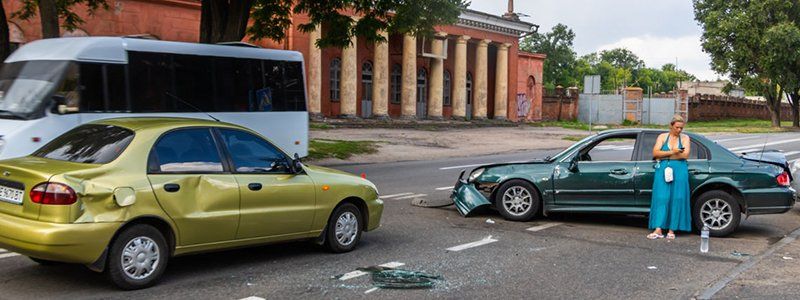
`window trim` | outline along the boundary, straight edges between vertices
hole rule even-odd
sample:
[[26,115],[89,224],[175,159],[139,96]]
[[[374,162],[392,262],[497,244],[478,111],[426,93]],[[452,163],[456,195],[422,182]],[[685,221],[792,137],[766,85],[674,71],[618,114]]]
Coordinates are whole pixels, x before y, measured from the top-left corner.
[[227,130],[236,131],[252,135],[262,140],[274,148],[290,163],[293,159],[279,147],[275,146],[272,142],[258,134],[237,128],[221,127],[210,127],[215,136],[215,139],[217,139],[222,151],[224,152],[226,159],[226,163],[230,174],[251,175],[291,175],[295,174],[290,171],[279,173],[266,173],[244,172],[238,172],[235,167],[232,156],[228,148],[228,146],[224,141],[221,130]]
[[[687,161],[711,161],[711,153],[709,149],[698,140],[694,139],[689,136],[692,144],[692,151],[695,151],[695,153],[698,153],[698,158],[691,158],[685,160]],[[636,157],[637,161],[642,162],[652,162],[656,160],[651,159],[645,159],[645,157],[642,157],[639,142],[637,142],[637,146],[635,147],[634,151],[636,151]],[[666,133],[666,131],[661,132],[655,131],[642,131],[640,134],[641,140],[639,141],[643,141],[645,136],[649,134],[653,134],[657,136],[663,133]],[[705,158],[700,158],[700,152],[696,152],[699,150],[703,152]],[[695,146],[700,146],[700,148],[695,149]]]
[[[399,64],[394,64],[390,73],[390,84],[391,94],[390,103],[395,104],[401,104],[402,100],[402,66]],[[395,78],[398,78],[396,85],[395,83]],[[393,72],[397,69],[397,73]]]
[[444,70],[443,77],[443,99],[442,97],[443,106],[452,106],[452,85],[453,81],[452,78],[452,74],[448,71],[450,70]]
[[[614,138],[629,138],[633,137],[634,141],[634,146],[629,160],[625,161],[613,160],[615,161],[587,161],[590,162],[635,162],[638,155],[639,144],[640,144],[641,133],[617,133],[613,134],[608,134],[600,138],[596,138],[587,145],[582,147],[571,155],[569,157],[573,157],[577,154],[583,153],[585,149],[590,148],[586,153],[590,152],[594,148],[601,143],[606,140]],[[579,160],[576,162],[588,162]]]
[[[173,128],[162,133],[151,146],[146,163],[147,175],[178,175],[182,174],[189,175],[193,174],[197,175],[208,174],[232,174],[230,166],[226,163],[226,159],[223,152],[221,152],[220,144],[213,132],[212,127],[206,126],[187,126],[185,127]],[[187,130],[189,129],[207,129],[211,135],[221,161],[223,167],[223,171],[219,172],[195,171],[184,171],[178,172],[162,171],[160,170],[156,171],[151,169],[151,164],[156,146],[165,136],[171,133],[182,130]],[[158,162],[156,156],[156,162]]]
[[[336,57],[331,60],[328,70],[329,72],[329,100],[332,102],[340,102],[341,98],[341,88],[340,90],[341,76],[342,69],[341,58]],[[334,73],[334,66],[337,67]],[[336,64],[333,63],[336,62]]]

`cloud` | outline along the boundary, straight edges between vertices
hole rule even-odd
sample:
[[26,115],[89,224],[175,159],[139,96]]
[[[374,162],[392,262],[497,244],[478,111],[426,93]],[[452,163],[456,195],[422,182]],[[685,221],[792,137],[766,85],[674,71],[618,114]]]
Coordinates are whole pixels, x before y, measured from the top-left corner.
[[648,67],[658,68],[667,63],[675,63],[677,58],[678,68],[683,69],[694,75],[701,80],[714,80],[718,78],[723,78],[709,69],[710,57],[702,51],[699,35],[690,35],[679,37],[672,37],[654,36],[646,35],[631,37],[625,37],[615,42],[599,46],[596,51],[606,50],[616,48],[626,48],[632,51],[642,59]]

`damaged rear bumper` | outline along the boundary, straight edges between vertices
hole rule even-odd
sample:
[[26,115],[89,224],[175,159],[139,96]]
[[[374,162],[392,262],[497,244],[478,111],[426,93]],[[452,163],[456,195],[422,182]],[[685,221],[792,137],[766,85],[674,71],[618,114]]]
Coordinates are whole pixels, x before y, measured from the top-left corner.
[[468,182],[460,177],[451,195],[451,198],[454,202],[457,209],[462,216],[466,217],[477,208],[491,205],[491,202],[481,193],[476,189],[475,185]]

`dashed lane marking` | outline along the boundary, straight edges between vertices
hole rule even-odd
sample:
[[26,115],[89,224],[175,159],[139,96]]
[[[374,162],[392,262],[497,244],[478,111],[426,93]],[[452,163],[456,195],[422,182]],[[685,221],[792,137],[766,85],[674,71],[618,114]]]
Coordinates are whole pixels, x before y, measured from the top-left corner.
[[489,236],[479,241],[464,244],[456,246],[449,248],[445,249],[448,251],[456,252],[471,248],[477,247],[493,243],[499,241],[491,237],[493,236]]
[[1,248],[0,249],[0,253],[10,252],[8,250]]
[[367,290],[363,293],[367,294],[371,293],[379,289],[378,287],[374,287],[372,288]]
[[792,156],[798,154],[800,154],[800,151],[789,151],[784,153],[784,155],[787,157]]
[[[354,278],[355,278],[369,274],[369,273],[363,271],[357,270],[358,271],[354,271],[347,273],[343,274],[339,279],[340,280],[348,280]],[[379,265],[381,267],[389,268],[392,269],[405,265],[405,263],[399,262],[391,262]]]
[[265,298],[263,298],[255,296],[253,296],[249,297],[240,299],[241,300],[265,300]]
[[440,187],[435,189],[435,190],[440,191],[452,190],[453,188],[453,186],[448,186],[444,187]]
[[561,223],[548,223],[544,224],[528,228],[525,230],[535,232],[543,230],[549,228],[557,226],[563,224]]
[[380,196],[381,199],[389,199],[397,197],[409,195],[413,194],[414,193],[406,192],[408,193],[404,193],[394,194],[390,195]]
[[464,165],[456,166],[444,167],[438,169],[440,170],[448,170],[453,169],[466,168],[480,166],[491,164],[492,163],[482,163],[480,164],[476,164]]
[[16,253],[3,253],[5,254],[0,254],[0,259],[8,258],[18,256],[20,256],[20,254]]
[[400,200],[416,198],[427,196],[427,194],[414,194],[412,195],[404,196],[402,197],[394,198],[394,200]]

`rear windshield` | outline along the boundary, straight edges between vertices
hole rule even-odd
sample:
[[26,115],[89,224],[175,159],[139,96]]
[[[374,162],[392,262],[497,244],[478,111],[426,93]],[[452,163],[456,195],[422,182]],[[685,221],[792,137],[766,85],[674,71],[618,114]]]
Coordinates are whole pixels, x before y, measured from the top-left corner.
[[118,157],[126,148],[134,137],[134,132],[130,130],[116,126],[106,125],[91,124],[77,127],[69,131],[58,137],[35,152],[33,156],[79,163],[104,164],[112,161]]

